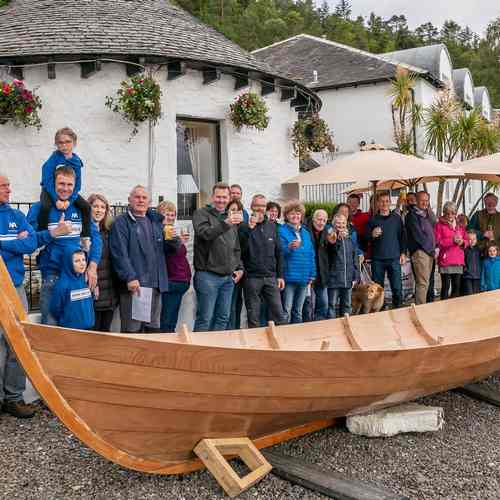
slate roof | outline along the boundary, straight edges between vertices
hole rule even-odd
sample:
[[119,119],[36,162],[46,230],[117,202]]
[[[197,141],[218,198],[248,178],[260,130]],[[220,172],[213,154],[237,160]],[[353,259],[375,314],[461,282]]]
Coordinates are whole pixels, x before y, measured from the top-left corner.
[[[398,65],[377,55],[335,42],[305,34],[301,34],[288,39],[251,52],[255,57],[268,64],[291,79],[299,82],[314,90],[330,88],[339,88],[358,84],[384,81],[394,77]],[[426,74],[425,70],[404,64],[401,64],[415,73]],[[313,71],[317,71],[317,81],[314,81]]]
[[454,89],[457,96],[461,101],[465,102],[465,97],[464,93],[465,87],[465,81],[468,74],[473,85],[472,86],[474,89],[472,75],[468,68],[461,68],[459,69],[454,69],[452,73]]
[[386,53],[382,54],[383,57],[391,61],[404,63],[424,69],[430,73],[436,80],[440,80],[440,58],[442,50],[449,52],[445,44],[436,44],[409,49]]
[[91,54],[98,55],[159,56],[228,65],[278,76],[268,65],[257,59],[214,29],[204,24],[190,14],[166,0],[13,0],[5,7],[0,9],[0,59],[42,56]]

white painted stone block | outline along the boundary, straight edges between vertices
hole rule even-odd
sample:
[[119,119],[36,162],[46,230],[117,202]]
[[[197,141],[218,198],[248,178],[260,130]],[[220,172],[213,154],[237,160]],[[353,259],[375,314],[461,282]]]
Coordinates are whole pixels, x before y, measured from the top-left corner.
[[382,410],[372,414],[351,416],[347,418],[347,427],[350,432],[354,434],[370,437],[384,437],[393,436],[400,433],[417,432],[427,432],[440,430],[444,424],[444,412],[442,407],[433,407],[412,403],[402,405]]

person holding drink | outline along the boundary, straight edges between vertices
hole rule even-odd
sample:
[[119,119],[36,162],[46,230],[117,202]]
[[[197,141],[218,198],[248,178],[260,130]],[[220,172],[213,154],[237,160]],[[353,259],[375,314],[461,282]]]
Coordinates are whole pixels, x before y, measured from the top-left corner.
[[457,205],[453,202],[446,202],[443,208],[443,215],[435,227],[435,238],[437,247],[439,251],[438,258],[439,271],[441,276],[441,301],[450,297],[450,285],[451,287],[451,298],[460,296],[461,280],[465,261],[464,258],[464,250],[468,245],[468,238],[465,227],[457,223]]
[[384,288],[385,275],[387,274],[390,284],[392,295],[392,304],[395,309],[402,305],[402,284],[401,265],[405,262],[406,246],[406,235],[402,219],[397,213],[391,212],[390,207],[391,201],[388,193],[382,192],[377,195],[377,203],[378,213],[369,220],[367,227],[367,234],[372,246],[372,260],[371,267],[373,280]]
[[302,224],[305,213],[305,207],[297,200],[289,202],[285,207],[284,212],[285,224],[280,226],[279,230],[282,250],[284,258],[284,271],[285,287],[283,297],[284,307],[289,323],[301,323],[303,307],[308,288],[316,277],[316,266],[314,245],[310,233]]
[[[175,330],[183,297],[190,287],[191,277],[191,271],[189,263],[187,259],[187,245],[190,235],[188,226],[183,226],[180,231],[180,239],[181,243],[178,247],[176,252],[166,256],[166,264],[169,281],[168,290],[162,293],[161,302],[160,325],[160,330],[163,332],[173,333]],[[176,220],[177,214],[176,207],[174,203],[170,201],[162,201],[157,208],[157,212],[164,216],[164,236],[165,240],[171,240],[177,236],[177,231],[174,224]]]
[[479,246],[485,253],[490,244],[495,243],[496,245],[500,245],[500,212],[497,211],[498,197],[492,193],[487,193],[483,199],[485,208],[475,213],[472,218],[468,226],[468,230],[474,230],[478,235],[478,242]]
[[229,320],[231,308],[231,302],[234,286],[243,278],[243,268],[241,260],[241,251],[238,233],[238,227],[243,221],[242,215],[234,211],[230,212],[226,211],[230,201],[230,187],[224,183],[216,183],[212,190],[212,204],[196,210],[193,216],[194,237],[194,284],[197,300],[197,307],[194,331],[216,331],[225,330]]

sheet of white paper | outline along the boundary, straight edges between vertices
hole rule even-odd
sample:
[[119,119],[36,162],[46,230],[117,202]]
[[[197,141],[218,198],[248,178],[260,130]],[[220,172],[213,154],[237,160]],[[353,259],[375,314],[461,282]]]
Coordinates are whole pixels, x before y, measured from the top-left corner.
[[135,320],[148,323],[151,321],[152,297],[152,288],[140,287],[140,295],[134,293],[132,297],[132,319]]

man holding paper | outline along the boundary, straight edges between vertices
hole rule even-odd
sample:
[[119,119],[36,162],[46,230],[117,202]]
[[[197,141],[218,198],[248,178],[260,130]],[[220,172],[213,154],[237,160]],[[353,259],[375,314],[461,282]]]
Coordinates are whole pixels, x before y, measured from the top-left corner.
[[165,254],[175,253],[180,243],[178,238],[164,240],[163,233],[162,216],[150,209],[150,198],[146,189],[139,185],[133,188],[128,198],[129,206],[127,212],[117,217],[110,231],[109,244],[113,265],[120,281],[120,305],[121,331],[127,333],[158,332],[160,324],[161,293],[168,291],[168,281]]

